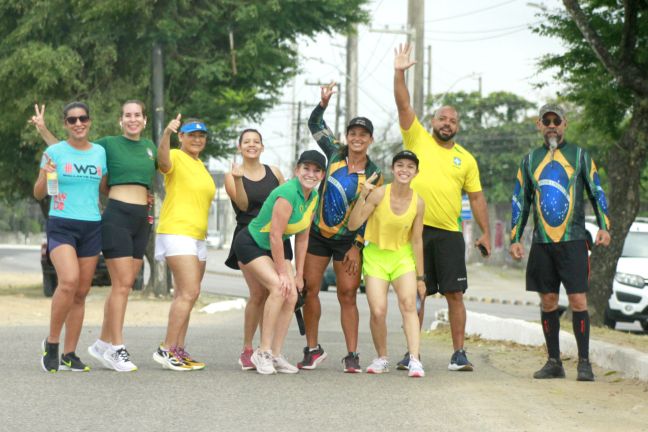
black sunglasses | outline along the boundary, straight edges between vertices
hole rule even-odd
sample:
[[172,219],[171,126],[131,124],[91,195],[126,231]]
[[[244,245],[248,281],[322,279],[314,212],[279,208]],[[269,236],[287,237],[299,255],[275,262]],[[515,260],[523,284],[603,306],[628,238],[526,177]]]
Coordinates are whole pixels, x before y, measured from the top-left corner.
[[79,121],[83,124],[87,123],[90,119],[91,118],[87,115],[84,115],[80,116],[70,116],[65,118],[65,122],[69,125],[74,125]]
[[551,125],[553,121],[553,125],[558,126],[560,126],[562,122],[562,120],[560,117],[556,117],[552,119],[547,118],[543,118],[542,120],[542,124],[547,127]]

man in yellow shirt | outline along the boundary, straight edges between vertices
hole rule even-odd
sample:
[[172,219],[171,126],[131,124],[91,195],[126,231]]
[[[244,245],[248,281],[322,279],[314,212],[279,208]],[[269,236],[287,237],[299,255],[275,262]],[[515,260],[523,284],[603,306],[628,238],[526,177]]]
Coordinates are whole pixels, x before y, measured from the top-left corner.
[[[448,366],[449,371],[473,371],[473,365],[468,361],[464,348],[466,312],[462,297],[467,287],[467,274],[465,262],[465,244],[461,230],[461,208],[462,192],[467,192],[473,214],[483,234],[475,243],[485,256],[490,254],[490,234],[487,204],[481,188],[477,163],[473,156],[453,139],[459,128],[459,116],[456,110],[449,106],[443,106],[435,112],[431,122],[433,133],[427,132],[416,117],[405,82],[405,71],[416,62],[409,59],[412,48],[406,44],[396,49],[394,64],[394,94],[398,111],[400,126],[405,148],[415,153],[420,161],[420,173],[412,182],[412,187],[425,201],[423,240],[425,276],[428,295],[440,292],[447,299],[454,352]],[[408,354],[399,364],[399,368],[408,368]],[[421,299],[421,306],[419,316],[422,324],[425,299]]]

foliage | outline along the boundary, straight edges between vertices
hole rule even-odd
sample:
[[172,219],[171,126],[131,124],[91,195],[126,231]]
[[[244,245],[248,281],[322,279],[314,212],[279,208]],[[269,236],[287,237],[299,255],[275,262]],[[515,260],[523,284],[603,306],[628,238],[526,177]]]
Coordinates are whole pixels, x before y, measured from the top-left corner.
[[[244,119],[256,119],[276,104],[282,86],[291,79],[299,66],[295,40],[299,37],[312,37],[319,32],[347,32],[355,22],[367,21],[367,13],[361,7],[367,0],[330,0],[325,2],[290,0],[223,0],[199,1],[177,0],[47,0],[0,1],[0,82],[0,111],[3,121],[0,126],[0,196],[26,196],[30,192],[42,143],[27,120],[32,114],[34,102],[47,104],[46,119],[53,133],[62,138],[61,106],[72,100],[84,100],[90,104],[93,118],[92,138],[120,132],[117,124],[121,102],[128,99],[150,100],[151,52],[155,40],[163,45],[166,119],[179,112],[184,116],[201,117],[213,132],[207,152],[216,156],[225,153],[238,123]],[[230,51],[230,33],[234,42],[234,51]]]

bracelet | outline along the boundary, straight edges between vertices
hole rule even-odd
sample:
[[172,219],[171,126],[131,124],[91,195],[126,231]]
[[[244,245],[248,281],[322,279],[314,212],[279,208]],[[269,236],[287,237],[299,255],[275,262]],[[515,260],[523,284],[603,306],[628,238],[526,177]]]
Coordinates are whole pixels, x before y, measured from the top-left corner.
[[421,281],[425,282],[426,280],[426,276],[424,273],[423,275],[417,276],[416,279],[417,281]]
[[364,246],[364,243],[363,243],[358,240],[354,240],[352,244],[360,250],[363,250]]

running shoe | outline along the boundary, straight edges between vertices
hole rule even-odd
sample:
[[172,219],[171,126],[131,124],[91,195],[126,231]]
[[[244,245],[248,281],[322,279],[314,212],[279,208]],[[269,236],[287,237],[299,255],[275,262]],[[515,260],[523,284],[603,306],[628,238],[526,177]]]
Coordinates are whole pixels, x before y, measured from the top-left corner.
[[371,364],[367,367],[366,372],[369,374],[380,374],[389,372],[389,362],[387,358],[384,357],[380,357],[373,360]]
[[262,351],[258,349],[254,351],[251,357],[251,362],[256,366],[256,371],[260,374],[268,375],[272,374],[276,374],[277,372],[273,364],[273,358],[271,352],[267,351]]
[[403,359],[398,362],[396,368],[399,370],[408,370],[409,368],[410,355],[407,351],[404,355]]
[[408,376],[411,377],[423,377],[426,375],[425,374],[422,363],[417,359],[413,356],[412,355],[409,359],[408,364],[408,371],[409,369]]
[[111,365],[108,361],[104,359],[103,355],[107,350],[99,343],[99,339],[92,344],[92,345],[88,347],[88,354],[96,360],[100,362],[103,367],[108,369],[112,369]]
[[448,366],[448,370],[455,371],[473,371],[473,365],[468,360],[464,349],[461,349],[454,352],[451,358],[451,360]]
[[255,367],[251,360],[251,357],[254,351],[252,348],[244,348],[244,350],[242,351],[238,360],[238,363],[244,371],[249,370],[253,370],[256,368]]
[[163,349],[161,344],[153,355],[153,360],[167,369],[175,371],[191,371],[192,367],[176,356],[173,351]]
[[104,360],[108,363],[110,369],[112,369],[118,372],[126,372],[137,371],[137,366],[132,363],[130,359],[130,355],[124,346],[116,350],[111,347],[104,352],[103,356]]
[[318,344],[316,349],[312,350],[308,347],[303,347],[304,359],[296,365],[300,369],[312,370],[318,367],[327,357],[327,355],[322,348],[320,344]]
[[341,360],[344,366],[344,373],[361,373],[362,371],[359,360],[359,355],[356,353],[350,353]]
[[594,381],[594,376],[591,364],[588,359],[579,358],[577,369],[577,381]]
[[299,369],[295,366],[289,363],[283,355],[273,356],[273,366],[277,373],[294,374],[298,373]]
[[175,356],[186,364],[186,365],[190,366],[192,370],[203,370],[207,365],[203,362],[198,361],[192,358],[190,354],[180,347],[176,347],[174,351]]
[[63,354],[60,361],[59,370],[65,371],[82,372],[86,372],[90,371],[90,367],[83,363],[80,359],[74,352],[70,352],[72,353]]
[[46,337],[42,343],[42,350],[41,365],[44,371],[52,373],[56,373],[59,369],[59,362],[58,353],[59,343],[49,343]]
[[565,378],[565,374],[563,366],[561,362],[553,358],[549,358],[543,367],[539,370],[534,373],[533,377],[536,379],[544,379],[561,378]]

